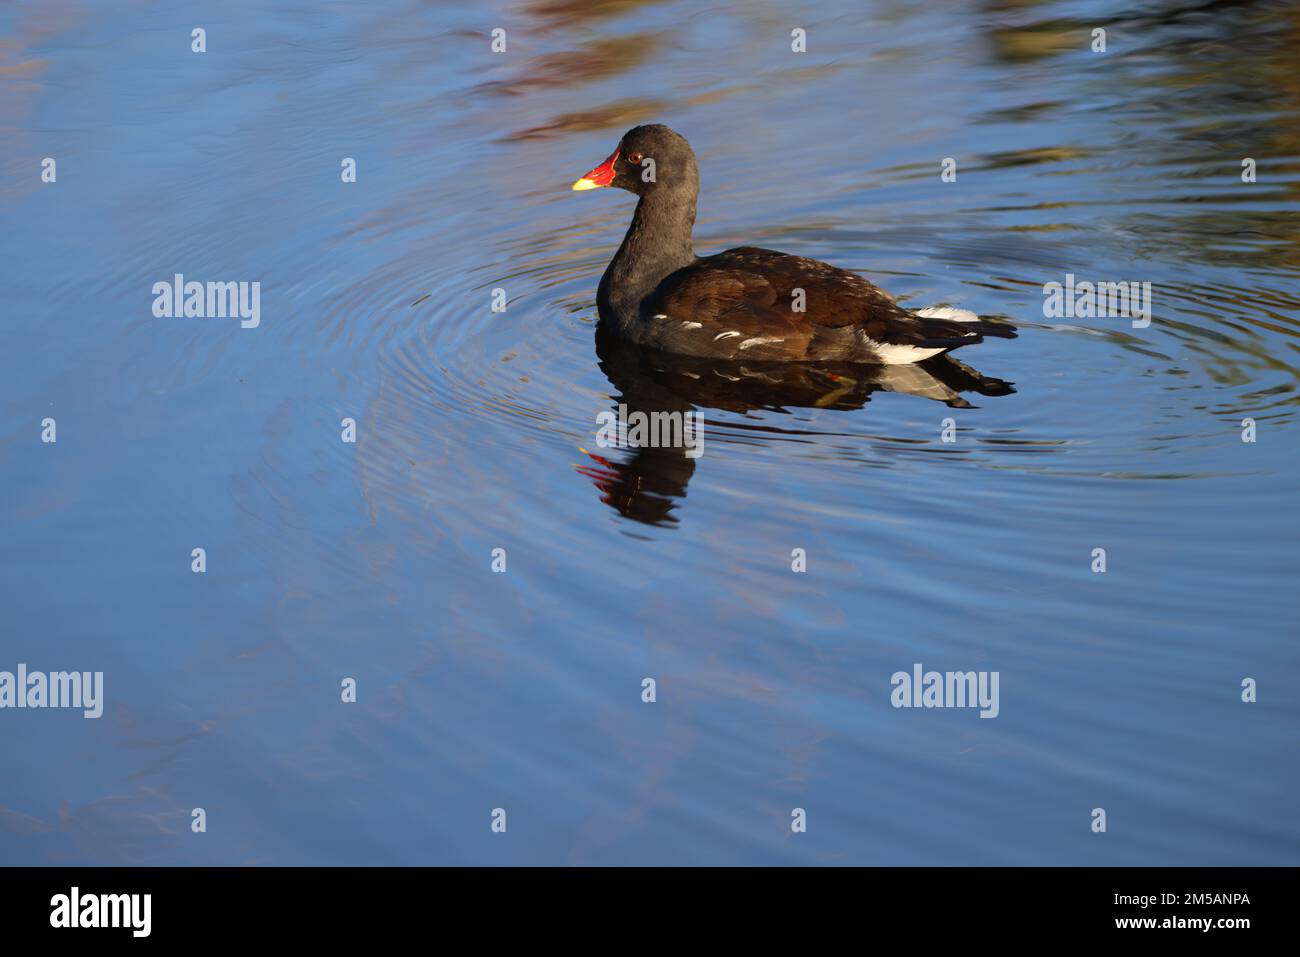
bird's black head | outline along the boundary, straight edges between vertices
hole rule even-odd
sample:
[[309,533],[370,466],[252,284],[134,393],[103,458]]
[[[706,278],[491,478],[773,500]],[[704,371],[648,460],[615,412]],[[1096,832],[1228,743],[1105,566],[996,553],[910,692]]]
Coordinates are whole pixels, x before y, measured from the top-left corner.
[[698,190],[698,174],[694,154],[686,139],[663,124],[636,126],[624,134],[616,150],[602,163],[573,184],[574,191],[609,186],[619,187],[642,197],[663,190],[674,191],[683,190],[692,194]]

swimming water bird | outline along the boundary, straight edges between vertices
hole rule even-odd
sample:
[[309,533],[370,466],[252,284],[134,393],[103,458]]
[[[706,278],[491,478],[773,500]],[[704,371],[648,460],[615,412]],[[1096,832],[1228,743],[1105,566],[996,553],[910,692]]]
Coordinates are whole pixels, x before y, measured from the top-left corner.
[[741,247],[701,258],[694,253],[692,237],[700,181],[695,156],[686,139],[663,124],[637,126],[625,133],[612,155],[573,184],[574,191],[615,186],[640,197],[627,234],[600,281],[597,298],[601,322],[631,343],[674,353],[711,358],[886,364],[910,364],[989,337],[1015,338],[1014,326],[981,320],[971,311],[943,307],[912,312],[859,275],[815,260],[755,247]]

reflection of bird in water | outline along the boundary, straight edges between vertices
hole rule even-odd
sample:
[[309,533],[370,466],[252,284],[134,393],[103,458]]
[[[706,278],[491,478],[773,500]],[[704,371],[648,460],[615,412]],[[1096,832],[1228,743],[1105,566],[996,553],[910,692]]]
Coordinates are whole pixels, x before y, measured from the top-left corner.
[[[1012,384],[983,374],[946,354],[908,365],[878,366],[846,364],[740,361],[683,356],[638,348],[601,326],[596,337],[600,366],[619,393],[614,403],[625,405],[628,413],[684,413],[709,408],[741,413],[756,409],[821,408],[848,410],[862,408],[876,391],[903,393],[939,401],[951,408],[973,408],[962,392],[992,397],[1014,393]],[[682,446],[612,450],[604,454],[586,453],[593,462],[578,469],[600,489],[602,500],[627,518],[652,525],[675,524],[676,499],[684,497],[697,462]],[[786,431],[770,425],[754,426],[731,422],[728,427],[780,434]],[[620,463],[613,456],[631,455]]]

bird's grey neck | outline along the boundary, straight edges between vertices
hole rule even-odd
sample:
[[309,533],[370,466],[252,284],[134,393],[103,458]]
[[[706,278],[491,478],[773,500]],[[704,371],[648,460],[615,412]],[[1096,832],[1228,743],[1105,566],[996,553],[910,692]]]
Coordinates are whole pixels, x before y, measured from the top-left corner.
[[696,192],[691,189],[672,191],[662,188],[641,198],[620,248],[607,269],[602,281],[612,304],[621,311],[641,301],[669,274],[695,261],[692,234],[696,211]]

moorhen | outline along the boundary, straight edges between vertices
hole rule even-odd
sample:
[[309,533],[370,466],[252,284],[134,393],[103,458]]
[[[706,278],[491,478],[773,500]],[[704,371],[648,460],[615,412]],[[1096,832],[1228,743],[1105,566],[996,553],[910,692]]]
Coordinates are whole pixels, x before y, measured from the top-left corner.
[[666,126],[653,123],[628,130],[611,156],[572,185],[575,191],[615,185],[640,197],[627,234],[600,281],[597,298],[601,322],[630,343],[674,353],[708,358],[887,364],[910,364],[957,347],[981,342],[984,336],[1015,338],[1014,326],[980,320],[970,311],[946,308],[910,311],[862,277],[819,261],[755,247],[741,247],[705,257],[696,256],[691,243],[700,180],[694,154],[686,139]]

